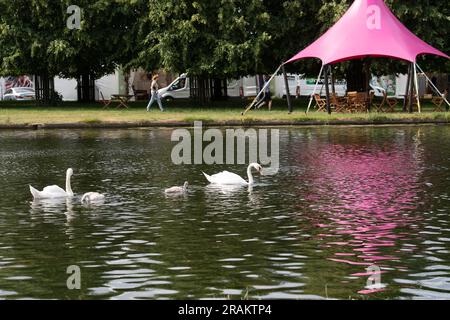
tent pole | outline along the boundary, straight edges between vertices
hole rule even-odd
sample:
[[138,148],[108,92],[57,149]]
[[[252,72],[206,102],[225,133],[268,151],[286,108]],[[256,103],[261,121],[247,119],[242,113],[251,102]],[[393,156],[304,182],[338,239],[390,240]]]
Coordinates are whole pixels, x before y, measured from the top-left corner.
[[447,99],[434,84],[429,78],[426,74],[421,68],[418,64],[416,64],[417,68],[424,74],[427,80],[432,86],[440,96],[442,96],[444,100],[450,108],[450,104],[448,100]]
[[330,94],[329,89],[329,77],[330,65],[326,65],[325,76],[325,82],[326,96],[326,100],[327,110],[328,114],[331,114]]
[[410,83],[409,88],[410,86],[409,95],[409,113],[413,113],[413,100],[415,88],[414,87],[413,69],[413,63],[411,63],[410,66],[411,70],[410,79]]
[[309,113],[310,107],[311,107],[314,96],[316,93],[319,82],[324,68],[324,65],[322,65],[316,82],[313,92],[311,95],[310,99],[306,113],[306,114]]
[[411,65],[408,65],[408,69],[407,80],[404,97],[403,108],[403,112],[406,112],[407,110],[408,98],[410,87],[411,68]]
[[366,61],[366,84],[367,104],[367,109],[370,114],[372,105],[371,107],[370,91],[371,73],[371,61],[369,60],[370,61]]
[[284,80],[286,91],[286,95],[288,107],[289,113],[292,113],[293,111],[291,100],[291,98],[289,84],[285,68],[284,63],[281,68],[282,70]]
[[419,92],[418,75],[417,70],[416,63],[414,63],[415,84],[416,88],[416,95],[418,106],[418,112],[421,113],[421,108]]
[[332,94],[335,95],[336,95],[335,84],[335,80],[333,71],[331,65],[330,67],[330,74],[332,85]]
[[273,74],[272,76],[263,87],[252,102],[246,109],[245,111],[241,113],[241,115],[245,115],[247,112],[253,108],[258,99],[265,90],[270,84],[271,82],[278,73],[281,68],[283,65],[283,64],[278,67],[278,68]]

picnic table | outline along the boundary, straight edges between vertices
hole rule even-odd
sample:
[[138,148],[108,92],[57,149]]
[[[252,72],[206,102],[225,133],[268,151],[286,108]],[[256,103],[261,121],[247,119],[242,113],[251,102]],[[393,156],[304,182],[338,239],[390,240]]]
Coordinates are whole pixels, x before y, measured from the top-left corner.
[[128,109],[129,107],[128,102],[129,104],[130,99],[134,97],[133,95],[125,95],[119,94],[115,94],[111,96],[112,98],[112,102],[114,102],[118,103],[117,107],[115,108],[124,108]]

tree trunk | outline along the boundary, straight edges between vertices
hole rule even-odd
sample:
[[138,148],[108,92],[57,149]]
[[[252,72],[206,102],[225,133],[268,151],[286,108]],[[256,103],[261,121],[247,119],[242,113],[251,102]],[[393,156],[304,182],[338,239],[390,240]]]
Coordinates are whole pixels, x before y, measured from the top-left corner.
[[88,74],[83,74],[77,78],[77,97],[79,102],[94,102],[95,100],[95,80],[93,76]]
[[222,100],[226,99],[228,95],[227,90],[227,81],[223,79],[215,78],[211,78],[204,76],[194,76],[190,78],[190,95],[191,99],[199,104],[199,105],[204,106],[208,105],[212,100]]
[[36,75],[34,80],[36,100],[38,103],[45,104],[50,104],[52,105],[56,103],[55,97],[54,94],[54,78],[49,76],[48,74],[43,74],[39,75]]
[[130,93],[129,87],[130,75],[130,71],[125,71],[124,74],[124,79],[125,91],[125,95],[129,95]]
[[366,74],[364,68],[364,64],[362,60],[353,60],[349,62],[346,74],[347,87],[347,91],[350,92],[354,91],[361,92],[366,92]]
[[208,97],[209,92],[208,87],[209,89],[209,79],[206,78],[201,76],[194,76],[190,77],[190,95],[191,99],[197,103],[202,106],[205,106],[210,99],[209,95]]

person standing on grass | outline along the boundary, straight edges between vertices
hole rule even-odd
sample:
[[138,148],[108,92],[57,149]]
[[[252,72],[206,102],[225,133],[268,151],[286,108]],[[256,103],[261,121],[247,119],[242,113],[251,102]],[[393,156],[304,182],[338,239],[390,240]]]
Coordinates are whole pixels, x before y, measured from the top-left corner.
[[148,104],[147,108],[147,112],[149,112],[152,105],[155,101],[157,102],[159,107],[162,113],[164,111],[158,91],[159,89],[158,81],[159,77],[158,75],[154,75],[152,79],[151,88],[151,98]]
[[268,106],[268,110],[271,111],[272,105],[272,98],[270,88],[270,82],[269,84],[270,77],[267,75],[265,75],[264,78],[264,83],[263,87],[265,87],[263,97],[260,102],[257,103],[257,107],[258,109],[265,105],[266,103]]

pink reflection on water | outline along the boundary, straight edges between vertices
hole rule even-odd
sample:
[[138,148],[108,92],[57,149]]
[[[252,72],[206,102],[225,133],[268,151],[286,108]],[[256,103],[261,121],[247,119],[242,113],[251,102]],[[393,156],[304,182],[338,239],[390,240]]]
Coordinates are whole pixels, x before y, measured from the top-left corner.
[[383,292],[386,290],[383,288],[381,289],[370,289],[358,291],[359,294],[366,295],[377,293]]
[[[409,142],[393,141],[389,144],[377,145],[344,142],[335,144],[329,143],[310,144],[311,149],[303,150],[308,155],[299,157],[308,164],[307,174],[299,178],[308,183],[310,190],[305,196],[313,216],[309,217],[317,228],[322,231],[316,236],[324,243],[322,247],[332,254],[328,260],[353,266],[369,266],[374,264],[382,268],[395,261],[397,266],[401,264],[399,254],[402,243],[406,243],[415,232],[417,222],[422,219],[412,213],[418,207],[420,186],[418,181],[423,167],[420,147]],[[384,289],[358,291],[361,294],[370,294]],[[351,276],[368,277],[365,272],[351,273]]]

